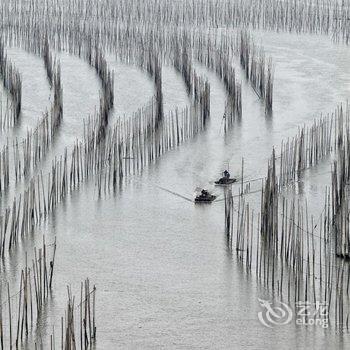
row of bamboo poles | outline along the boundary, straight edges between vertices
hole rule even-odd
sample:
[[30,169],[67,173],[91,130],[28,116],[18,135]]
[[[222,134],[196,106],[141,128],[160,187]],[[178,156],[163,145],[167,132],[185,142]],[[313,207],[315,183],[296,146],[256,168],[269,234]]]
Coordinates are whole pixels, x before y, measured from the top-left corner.
[[15,119],[5,122],[11,125],[15,125],[18,121],[20,117],[22,104],[22,82],[21,77],[18,71],[14,65],[9,59],[6,52],[3,41],[0,39],[0,77],[2,81],[4,88],[8,92],[11,99],[14,113],[8,114]]
[[[237,80],[234,67],[237,63],[237,53],[239,53],[238,40],[229,30],[221,30],[218,35],[208,30],[199,31],[194,29],[185,29],[171,28],[164,31],[157,31],[152,27],[146,27],[137,28],[132,27],[125,30],[121,28],[116,35],[115,42],[117,46],[117,55],[124,63],[131,64],[135,63],[144,68],[149,55],[154,56],[164,64],[172,65],[182,76],[190,98],[204,96],[200,101],[207,101],[206,94],[196,93],[196,81],[205,81],[202,77],[197,76],[194,66],[197,61],[215,72],[224,84],[227,94],[227,101],[224,114],[225,130],[232,126],[234,121],[242,119],[242,98],[241,85]],[[265,63],[261,66],[265,69],[261,79],[267,109],[271,112],[273,95],[273,79],[272,64]],[[203,103],[203,116],[210,106]],[[254,76],[260,76],[257,72]]]
[[241,30],[237,36],[237,42],[236,46],[240,60],[240,63],[245,72],[245,76],[250,82],[257,96],[264,101],[265,111],[269,113],[272,111],[273,101],[273,67],[271,58],[267,59],[262,48],[258,48],[254,42],[249,31]]
[[[49,112],[45,112],[35,129],[28,130],[25,138],[21,140],[15,139],[10,147],[7,141],[0,153],[0,191],[2,192],[9,187],[9,179],[13,174],[16,182],[25,177],[29,183],[26,190],[13,200],[12,205],[5,209],[0,218],[0,254],[4,259],[6,250],[12,251],[16,246],[19,240],[35,232],[36,226],[51,213],[59,202],[63,200],[66,194],[65,183],[68,176],[60,171],[64,168],[62,157],[58,160],[53,162],[50,174],[45,177],[42,172],[35,176],[35,171],[40,163],[46,156],[55,138],[63,118],[63,90],[61,82],[60,64],[55,60],[46,37],[38,35],[40,39],[32,46],[26,48],[42,56],[47,74],[47,78],[52,89],[53,99],[52,105]],[[53,250],[52,260],[48,260],[48,247],[44,241],[42,249],[34,250],[31,268],[27,263],[27,257],[25,268],[21,271],[19,280],[20,288],[18,292],[11,295],[9,283],[5,294],[0,292],[0,343],[1,349],[19,348],[33,341],[36,348],[42,341],[35,334],[36,325],[43,321],[43,310],[49,301],[52,291],[52,286],[56,249],[56,241],[52,244]],[[86,349],[93,345],[96,338],[95,299],[95,285],[91,292],[88,279],[85,283],[85,297],[83,301],[83,287],[82,285],[81,316],[81,348]],[[104,75],[100,67],[105,67],[106,63],[94,62],[96,70],[100,77]],[[68,340],[65,345],[62,341],[62,349],[71,349]],[[62,176],[60,189],[55,181]],[[108,88],[107,84],[103,84],[105,94]],[[9,121],[4,119],[3,123],[10,125]],[[67,326],[67,330],[72,327],[70,321]],[[67,150],[64,157],[67,162]],[[96,61],[102,59],[101,55]],[[7,299],[3,297],[6,293]]]
[[[108,67],[107,62],[103,54],[102,48],[98,45],[98,38],[88,37],[86,46],[85,51],[85,58],[90,65],[94,68],[100,79],[102,85],[103,93],[102,97],[103,99],[103,105],[106,111],[107,116],[109,112],[113,107],[114,103],[114,75],[112,71]],[[108,122],[107,119],[103,121],[107,126]]]
[[[44,59],[49,81],[52,80],[53,90],[53,102],[49,112],[45,112],[35,128],[27,131],[25,139],[19,140],[15,138],[9,148],[8,140],[0,153],[0,194],[8,190],[10,177],[14,177],[17,183],[23,177],[28,177],[29,174],[34,171],[40,162],[46,155],[52,143],[63,118],[63,102],[60,70],[60,66],[51,59],[49,60]],[[44,52],[43,56],[53,57],[46,42],[42,40],[35,49]],[[14,124],[6,118],[0,122],[7,125],[2,129],[7,129]],[[7,60],[3,45],[1,42],[1,50],[5,61]],[[6,107],[8,112],[7,115],[11,115],[12,105]]]
[[[348,138],[349,132],[350,110],[348,105],[338,107],[332,115],[315,120],[309,128],[303,127],[291,143],[291,147],[286,147],[288,143],[282,143],[282,151],[280,159],[280,173],[278,173],[278,162],[274,149],[268,165],[268,172],[262,187],[259,210],[254,210],[254,206],[247,202],[244,196],[238,196],[238,205],[235,207],[231,190],[225,192],[225,229],[229,247],[236,252],[238,260],[249,274],[255,273],[257,280],[270,290],[291,303],[304,302],[321,302],[328,307],[324,317],[324,325],[334,321],[334,326],[341,329],[349,329],[350,309],[348,303],[350,290],[349,263],[350,242],[348,221],[350,216],[347,186],[349,179],[350,159],[348,151],[350,143]],[[297,180],[306,168],[315,166],[323,159],[329,158],[331,154],[336,157],[331,174],[331,187],[325,187],[324,203],[319,216],[310,215],[307,200],[289,199],[283,196],[283,186]],[[287,168],[293,168],[291,177],[285,173]]]
[[[84,33],[79,29],[71,27],[70,22],[62,38],[60,34],[51,37],[50,29],[40,24],[34,29],[40,39],[34,41],[38,44],[28,45],[28,35],[26,29],[21,35],[14,31],[9,32],[6,38],[10,42],[40,52],[44,59],[49,81],[52,81],[52,57],[49,46],[59,50],[65,49],[86,59],[96,70],[101,79],[103,90],[103,104],[101,100],[101,115],[103,109],[105,118],[101,118],[101,137],[105,132],[109,112],[113,105],[113,88],[114,80],[113,75],[108,68],[102,52],[107,49],[115,49],[121,56],[130,57],[142,51],[157,57],[158,65],[162,64],[162,57],[175,66],[182,74],[186,85],[191,84],[189,92],[201,114],[205,126],[210,112],[210,84],[202,77],[197,76],[191,61],[195,57],[216,71],[226,87],[228,97],[224,116],[226,129],[231,126],[235,120],[241,118],[242,112],[241,87],[236,80],[233,65],[233,53],[237,51],[232,40],[222,40],[220,44],[217,40],[213,46],[207,37],[207,42],[203,46],[197,36],[202,37],[195,30],[186,35],[183,30],[173,29],[165,31],[158,31],[153,27],[146,24],[140,28],[135,27],[127,28],[121,26],[109,34],[110,41],[105,43],[99,32],[94,32],[93,27]],[[265,100],[267,110],[272,110],[273,86],[273,75],[271,62],[266,64],[263,58],[254,66],[255,58],[250,65],[256,68],[251,75],[256,91],[260,91],[259,96]],[[157,101],[163,101],[160,89],[161,83],[161,76],[157,73],[156,85]],[[72,30],[67,39],[62,40],[68,31]],[[162,102],[157,108],[162,116]],[[210,33],[205,33],[208,38]],[[183,65],[189,65],[186,69]]]
[[155,128],[157,129],[161,124],[164,118],[164,106],[163,102],[162,79],[162,64],[159,53],[156,48],[151,48],[147,50],[142,50],[139,55],[136,56],[138,66],[147,72],[152,79],[154,83],[155,91],[154,100],[156,104],[156,121]]
[[149,0],[145,1],[137,0],[121,0],[117,2],[110,0],[104,0],[96,4],[91,0],[81,0],[70,2],[63,0],[57,1],[49,6],[37,0],[32,0],[22,4],[20,0],[6,1],[1,5],[1,17],[8,20],[2,25],[6,31],[10,31],[20,23],[31,32],[36,33],[38,25],[43,26],[50,32],[50,38],[57,36],[59,41],[64,42],[63,36],[73,35],[74,31],[61,23],[66,18],[67,25],[80,30],[99,30],[101,40],[109,40],[111,35],[119,25],[138,26],[151,25],[155,27],[167,28],[177,26],[183,28],[194,26],[202,28],[238,28],[243,27],[266,30],[329,35],[336,40],[341,40],[348,44],[350,30],[348,20],[350,12],[350,0],[336,1],[321,0],[317,1],[309,0],[300,1],[290,0],[283,1],[275,0],[238,0],[233,2],[228,0],[211,0],[207,1],[187,0],[174,2],[170,0]]
[[213,70],[222,81],[227,92],[227,100],[225,112],[225,130],[232,126],[235,120],[241,120],[242,116],[242,101],[241,84],[237,82],[234,66],[234,60],[232,42],[233,41],[227,40],[227,36],[221,36],[220,41],[211,39],[210,36],[199,35],[196,32],[193,36],[194,46],[196,52],[194,54],[199,62],[211,70]]
[[[91,287],[89,278],[82,282],[81,281],[80,298],[79,304],[72,292],[71,287],[67,285],[67,290],[68,298],[64,317],[61,317],[60,337],[56,337],[55,329],[54,327],[49,339],[46,343],[46,348],[50,348],[52,350],[58,348],[66,350],[72,350],[79,349],[83,350],[95,348],[96,337],[97,333],[96,320],[96,286],[94,285]],[[40,342],[35,342],[35,349],[44,349],[43,340],[42,338]]]
[[16,118],[16,113],[15,109],[14,104],[11,99],[8,95],[7,93],[2,93],[0,96],[0,130],[1,132],[6,131],[14,127],[15,126]]
[[[7,189],[9,183],[8,179],[12,174],[17,182],[23,177],[28,179],[34,172],[45,157],[50,149],[62,121],[63,117],[63,89],[61,83],[61,73],[59,63],[52,59],[52,54],[49,48],[47,41],[41,40],[37,47],[31,48],[40,51],[44,59],[48,77],[52,79],[53,99],[52,105],[49,112],[45,112],[42,118],[35,129],[28,130],[25,138],[21,140],[16,138],[13,142],[10,149],[10,153],[12,157],[8,157],[8,145],[5,145],[2,152],[0,173],[2,178],[0,184],[1,190]],[[99,131],[100,135],[104,135],[108,122],[108,114],[113,105],[114,93],[114,80],[113,75],[109,70],[101,51],[97,50],[91,50],[91,58],[89,62],[96,70],[101,80],[103,88],[100,111],[100,122]],[[13,172],[9,175],[9,168],[13,168]],[[11,167],[10,163],[14,164]]]
[[4,192],[9,188],[10,182],[10,170],[9,166],[10,162],[9,157],[9,147],[8,142],[7,142],[0,152],[0,193]]
[[201,116],[201,120],[202,124],[200,128],[204,129],[207,123],[210,116],[210,84],[205,78],[198,76],[193,66],[192,61],[192,56],[187,47],[186,43],[180,46],[177,42],[176,44],[178,47],[178,54],[174,58],[173,64],[175,68],[182,76],[188,93],[195,107],[199,108],[199,112]]
[[334,135],[336,132],[337,123],[342,122],[342,114],[341,109],[336,109],[333,114],[315,119],[312,125],[300,127],[297,135],[281,143],[279,179],[279,186],[282,188],[290,183],[293,183],[298,180],[305,170],[316,165],[320,162],[328,157],[332,152],[337,150],[336,139],[335,141]]
[[[27,253],[25,266],[20,273],[19,290],[12,295],[10,291],[10,283],[6,284],[5,290],[0,290],[0,349],[20,348],[33,342],[36,348],[49,348],[54,349],[56,345],[55,332],[55,325],[48,341],[41,335],[37,336],[36,330],[42,319],[45,309],[50,302],[53,286],[53,281],[56,251],[56,240],[51,244],[46,244],[44,238],[42,247],[38,249],[34,248],[31,266],[27,263]],[[60,348],[67,350],[74,349],[89,349],[94,346],[97,334],[96,313],[96,285],[91,286],[89,279],[86,279],[81,285],[79,305],[75,303],[75,298],[71,292],[71,287],[67,285],[68,299],[65,315],[61,319],[61,327]],[[52,250],[50,258],[49,250]]]
[[350,177],[350,152],[349,125],[350,115],[349,106],[339,109],[339,113],[341,113],[341,122],[337,128],[338,132],[336,140],[336,145],[338,148],[337,156],[333,163],[332,172],[331,192],[332,194],[332,211],[333,225],[335,240],[335,251],[338,257],[348,260],[350,256],[350,241],[348,221],[350,216],[349,205],[349,193],[348,188]]
[[[96,286],[90,287],[90,283],[89,279],[84,280],[81,284],[80,302],[76,307],[74,295],[73,297],[70,287],[68,290],[68,299],[65,317],[61,319],[61,347],[67,350],[79,348],[79,343],[78,339],[80,339],[80,349],[88,349],[93,346],[96,338],[96,322],[95,318],[96,290]],[[76,327],[75,322],[76,318],[79,318],[79,324],[76,333]],[[77,315],[76,309],[79,309],[79,314]]]
[[58,64],[54,71],[53,80],[53,101],[49,112],[45,112],[35,129],[28,130],[25,138],[21,140],[15,139],[12,146],[13,152],[13,165],[14,169],[13,173],[17,183],[22,177],[27,177],[34,172],[34,171],[45,157],[50,149],[63,119],[63,91],[61,83],[61,76],[60,67]]
[[54,83],[54,78],[56,63],[52,52],[51,51],[49,41],[46,35],[44,35],[42,41],[41,45],[42,51],[41,55],[43,59],[48,81],[51,88],[53,87]]
[[228,242],[231,249],[236,251],[237,260],[247,273],[254,274],[257,281],[274,294],[287,301],[291,305],[296,307],[297,303],[321,303],[327,306],[323,324],[334,322],[334,326],[341,329],[349,327],[348,321],[350,313],[350,309],[346,301],[349,297],[349,279],[345,272],[350,270],[344,260],[339,261],[334,251],[334,241],[332,231],[331,194],[328,188],[325,193],[325,203],[320,217],[310,216],[307,202],[303,203],[297,199],[288,199],[280,195],[278,188],[278,180],[274,153],[268,167],[268,174],[262,191],[260,213],[254,211],[253,207],[243,197],[239,197],[237,210],[233,204],[233,197],[231,193],[226,193],[225,208],[225,224]]
[[[19,289],[16,293],[11,295],[10,290],[10,284],[7,283],[5,291],[1,290],[0,297],[0,343],[1,349],[9,349],[21,347],[23,343],[27,342],[33,334],[40,319],[43,311],[52,291],[56,250],[56,240],[51,244],[47,245],[44,238],[43,240],[42,247],[38,249],[34,248],[33,256],[31,264],[28,264],[28,259],[26,253],[25,266],[20,273],[20,278]],[[51,257],[48,249],[52,250]]]

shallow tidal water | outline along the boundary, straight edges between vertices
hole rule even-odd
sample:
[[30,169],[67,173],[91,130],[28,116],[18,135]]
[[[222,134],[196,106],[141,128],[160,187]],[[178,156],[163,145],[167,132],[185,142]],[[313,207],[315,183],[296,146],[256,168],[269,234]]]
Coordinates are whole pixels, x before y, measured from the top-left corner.
[[[247,275],[228,248],[224,231],[224,204],[221,200],[208,206],[198,206],[170,191],[193,200],[195,187],[214,189],[213,182],[228,165],[232,174],[240,177],[242,156],[244,160],[244,180],[255,179],[265,176],[273,145],[278,149],[282,140],[295,135],[300,125],[312,123],[313,119],[329,112],[350,96],[350,48],[332,42],[328,37],[264,32],[256,32],[256,40],[262,43],[275,64],[274,107],[272,116],[265,116],[262,104],[242,75],[243,118],[225,135],[223,131],[222,120],[225,104],[225,89],[214,73],[196,63],[196,69],[207,76],[211,84],[211,119],[207,131],[166,154],[140,175],[128,178],[119,192],[98,197],[94,182],[86,184],[60,205],[48,222],[40,228],[33,241],[23,243],[4,268],[3,279],[17,284],[18,271],[23,265],[23,251],[41,242],[43,233],[49,243],[57,237],[57,250],[53,294],[43,318],[50,321],[38,329],[37,337],[51,334],[53,323],[59,327],[60,318],[64,313],[66,297],[66,285],[70,283],[76,295],[80,293],[80,282],[87,276],[97,287],[97,336],[96,349],[268,349],[346,349],[349,343],[349,334],[314,326],[298,326],[293,323],[273,329],[265,328],[259,321],[257,315],[261,308],[257,299],[271,299],[271,294],[253,275]],[[54,147],[53,156],[82,136],[84,118],[93,113],[99,102],[99,82],[95,73],[85,62],[62,52],[60,55],[64,96],[64,122]],[[23,135],[27,127],[35,127],[39,113],[47,108],[50,95],[42,60],[17,48],[9,48],[10,57],[21,73],[25,90],[22,121],[17,134]],[[115,106],[110,123],[148,103],[153,94],[153,84],[146,74],[135,67],[122,65],[110,54],[108,62],[115,72]],[[330,183],[330,161],[325,161],[316,168],[306,172],[300,196],[309,200],[310,210],[317,215],[320,211],[319,204],[323,197],[325,186]],[[166,111],[189,104],[181,77],[170,67],[163,67],[163,86]],[[253,206],[258,204],[259,194],[246,196]],[[44,162],[43,169],[49,169],[51,158]],[[222,200],[224,194],[219,188],[215,192]],[[237,73],[240,77],[240,68],[237,64]]]

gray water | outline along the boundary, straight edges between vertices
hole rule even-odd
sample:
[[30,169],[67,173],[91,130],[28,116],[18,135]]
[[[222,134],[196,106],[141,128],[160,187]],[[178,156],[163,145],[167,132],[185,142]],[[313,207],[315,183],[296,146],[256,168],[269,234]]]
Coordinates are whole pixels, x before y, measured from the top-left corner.
[[[264,177],[273,146],[279,146],[282,140],[295,135],[300,125],[309,124],[322,113],[328,113],[350,96],[350,48],[332,43],[327,37],[268,33],[255,33],[257,39],[272,57],[275,65],[274,105],[273,116],[265,116],[263,106],[242,76],[243,117],[226,136],[221,128],[225,102],[225,91],[223,85],[213,73],[197,64],[198,71],[206,75],[211,82],[211,120],[207,131],[175,150],[169,152],[138,176],[129,178],[118,193],[98,198],[94,183],[87,184],[61,204],[49,221],[39,229],[33,241],[25,241],[5,265],[3,279],[18,285],[19,270],[23,267],[24,251],[40,243],[45,233],[47,243],[57,238],[58,245],[52,299],[48,302],[42,325],[38,327],[38,337],[52,334],[52,324],[59,335],[60,317],[64,315],[66,296],[66,285],[70,283],[77,296],[80,292],[80,281],[87,277],[97,286],[97,336],[96,349],[148,349],[161,348],[192,349],[340,349],[349,347],[349,335],[345,333],[337,334],[334,329],[289,325],[269,329],[260,324],[256,314],[261,310],[258,298],[271,299],[271,291],[266,290],[256,279],[254,274],[247,275],[228,248],[224,231],[224,206],[222,201],[206,206],[198,206],[165,190],[193,199],[195,187],[213,188],[213,182],[228,164],[233,175],[239,177],[242,156],[244,160],[245,180]],[[65,146],[71,146],[75,139],[81,137],[83,119],[93,113],[99,102],[99,81],[94,71],[83,61],[64,53],[60,55],[64,96],[64,121],[52,154],[61,154]],[[35,126],[39,115],[49,106],[50,93],[42,60],[20,49],[10,48],[9,55],[23,76],[23,115],[18,134],[23,136],[26,128]],[[115,109],[111,118],[112,122],[129,114],[149,101],[153,94],[153,84],[146,74],[135,67],[120,65],[111,54],[108,58],[109,65],[115,70]],[[308,171],[299,187],[302,197],[308,198],[312,213],[319,214],[325,186],[330,183],[330,161],[326,161],[316,168]],[[163,67],[163,85],[166,111],[189,103],[181,77],[170,67]],[[258,203],[259,195],[247,195],[253,205]],[[222,200],[223,194],[218,188],[214,190]],[[50,165],[52,159],[47,159],[44,168]]]

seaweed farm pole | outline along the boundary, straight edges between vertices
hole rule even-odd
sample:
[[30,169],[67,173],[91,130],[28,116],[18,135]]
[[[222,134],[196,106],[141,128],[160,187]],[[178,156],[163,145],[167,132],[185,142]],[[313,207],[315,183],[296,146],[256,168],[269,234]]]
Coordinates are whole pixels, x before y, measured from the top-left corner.
[[236,39],[238,50],[235,51],[239,56],[242,68],[245,72],[246,77],[250,82],[253,89],[256,94],[264,103],[266,113],[271,113],[273,102],[273,67],[272,60],[270,57],[267,63],[263,48],[258,49],[252,38],[251,34],[246,30],[241,30]]
[[265,109],[267,113],[270,113],[272,111],[273,101],[273,71],[272,62],[271,58],[270,58],[268,63],[266,76],[267,74],[267,79],[265,89]]
[[[69,350],[70,349],[76,349],[78,345],[76,339],[80,339],[80,349],[87,349],[92,347],[96,339],[95,307],[95,298],[96,288],[94,285],[91,291],[90,286],[90,282],[88,278],[83,282],[81,282],[80,293],[80,302],[75,308],[75,297],[72,295],[71,288],[67,285],[68,298],[67,307],[64,318],[61,318],[61,349]],[[79,328],[80,334],[79,338],[76,338],[75,325],[75,310],[79,308],[80,319],[79,320]]]
[[242,156],[241,175],[241,197],[243,194],[243,186],[244,180],[243,182],[244,174],[244,159]]
[[228,242],[230,249],[232,249],[232,245],[233,227],[233,201],[232,190],[230,189],[225,189],[224,193],[225,199],[225,230],[227,237]]
[[5,349],[4,348],[4,342],[3,325],[3,308],[2,295],[2,291],[0,288],[0,338],[1,350]]
[[8,303],[9,321],[9,335],[10,349],[12,349],[12,322],[11,305],[11,301],[10,290],[9,283],[7,283],[8,299]]
[[54,246],[54,251],[52,260],[50,262],[50,272],[49,287],[51,290],[52,286],[52,282],[54,266],[55,261],[56,249],[56,239],[55,237]]

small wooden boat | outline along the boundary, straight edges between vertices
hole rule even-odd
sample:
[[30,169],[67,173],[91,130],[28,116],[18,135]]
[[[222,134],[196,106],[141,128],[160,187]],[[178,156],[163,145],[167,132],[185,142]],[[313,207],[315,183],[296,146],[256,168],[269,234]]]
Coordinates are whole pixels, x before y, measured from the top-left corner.
[[195,203],[210,203],[214,201],[217,197],[217,196],[211,194],[205,190],[202,190],[201,194],[196,197],[195,199]]
[[223,178],[218,179],[220,180],[215,181],[216,186],[217,185],[219,185],[223,186],[232,184],[236,182],[238,180],[234,178],[221,177]]

